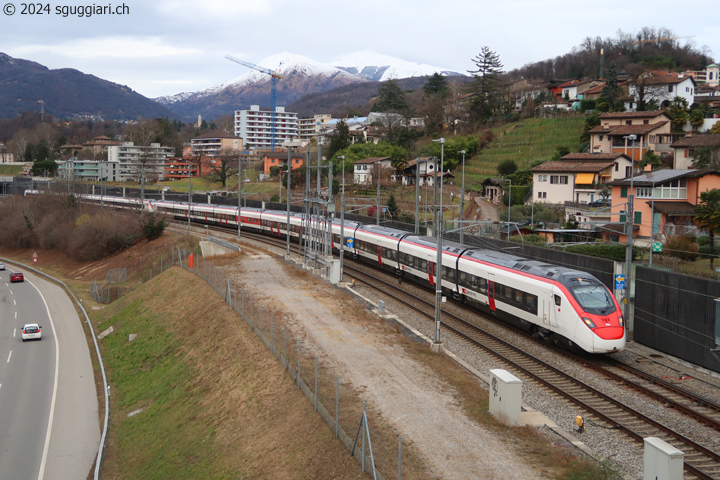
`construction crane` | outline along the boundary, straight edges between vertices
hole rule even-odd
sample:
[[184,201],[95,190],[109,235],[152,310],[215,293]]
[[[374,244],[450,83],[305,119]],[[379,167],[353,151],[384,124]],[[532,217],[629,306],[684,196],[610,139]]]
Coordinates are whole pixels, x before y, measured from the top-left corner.
[[683,38],[691,38],[696,37],[693,35],[691,36],[677,36],[671,37],[657,38],[645,40],[641,40],[632,42],[634,44],[642,44],[647,43],[660,42],[680,39]]
[[234,62],[271,76],[271,151],[275,152],[276,136],[276,88],[278,80],[282,79],[282,75],[280,74],[279,70],[275,71],[266,68],[253,63],[238,59],[226,54],[226,58]]

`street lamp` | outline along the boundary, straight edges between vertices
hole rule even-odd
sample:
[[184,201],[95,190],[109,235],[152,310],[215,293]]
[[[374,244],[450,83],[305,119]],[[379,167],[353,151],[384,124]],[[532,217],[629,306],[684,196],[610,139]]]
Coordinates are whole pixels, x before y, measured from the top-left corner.
[[[436,226],[437,230],[437,247],[436,272],[436,288],[435,311],[435,338],[434,343],[437,347],[441,344],[440,337],[441,302],[442,298],[442,224],[443,220],[442,203],[442,195],[443,179],[442,175],[444,171],[444,147],[445,139],[442,138],[431,141],[439,142],[441,146],[440,191],[440,203],[438,209],[436,205],[437,214],[436,216],[437,222]],[[436,180],[438,177],[438,173],[436,169],[435,176]]]
[[462,182],[461,191],[460,214],[460,243],[463,243],[464,238],[463,234],[464,234],[464,183],[465,161],[465,157],[466,151],[462,150],[458,153],[462,153]]
[[344,233],[344,222],[345,200],[345,161],[345,156],[340,154],[337,158],[341,161],[342,188],[341,195],[341,217],[339,250],[340,268],[340,281],[343,282],[343,271],[344,249],[345,244]]
[[[625,309],[624,314],[626,325],[629,326],[630,318],[630,303],[631,287],[632,259],[634,212],[633,213],[634,201],[634,197],[633,193],[634,185],[635,163],[634,154],[636,135],[632,134],[624,137],[627,146],[627,140],[632,140],[630,180],[630,191],[628,195],[626,225],[626,236],[627,240],[626,257],[625,292]],[[628,331],[626,327],[626,338]]]
[[512,183],[510,179],[508,179],[509,186],[508,193],[508,226],[507,237],[507,241],[510,241],[510,232],[511,210],[511,191]]

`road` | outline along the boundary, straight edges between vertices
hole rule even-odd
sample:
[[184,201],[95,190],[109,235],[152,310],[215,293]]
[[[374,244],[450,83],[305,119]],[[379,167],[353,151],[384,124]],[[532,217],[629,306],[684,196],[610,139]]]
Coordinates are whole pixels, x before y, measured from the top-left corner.
[[[97,397],[89,351],[81,323],[71,301],[60,287],[39,278],[20,268],[25,274],[25,282],[9,284],[9,270],[0,273],[0,478],[49,480],[86,478],[95,458],[100,437]],[[20,335],[22,324],[35,322],[42,326],[43,340],[22,342]]]

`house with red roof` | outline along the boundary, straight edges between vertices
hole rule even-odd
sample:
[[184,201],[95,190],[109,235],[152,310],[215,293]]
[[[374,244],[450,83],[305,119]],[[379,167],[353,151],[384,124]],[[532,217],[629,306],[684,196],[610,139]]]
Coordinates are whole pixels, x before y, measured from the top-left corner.
[[601,199],[600,190],[601,186],[616,179],[624,178],[631,167],[631,158],[623,153],[606,153],[602,154],[580,153],[573,153],[564,156],[558,161],[549,161],[531,169],[533,176],[533,203],[563,204],[570,202],[581,204],[588,203]]
[[626,105],[626,110],[633,111],[637,108],[638,103],[641,99],[641,94],[645,103],[654,102],[662,109],[668,108],[671,103],[676,97],[680,97],[686,100],[689,107],[694,103],[696,84],[695,79],[691,76],[680,73],[666,72],[646,72],[628,83],[628,90],[630,98]]
[[[665,111],[646,111],[642,112],[621,112],[603,113],[599,115],[601,124],[589,131],[590,137],[590,152],[595,153],[621,153],[628,156],[636,161],[641,161],[647,151],[651,151],[660,156],[671,153],[670,145],[676,136],[671,133],[671,119]],[[636,135],[633,143],[631,135]]]

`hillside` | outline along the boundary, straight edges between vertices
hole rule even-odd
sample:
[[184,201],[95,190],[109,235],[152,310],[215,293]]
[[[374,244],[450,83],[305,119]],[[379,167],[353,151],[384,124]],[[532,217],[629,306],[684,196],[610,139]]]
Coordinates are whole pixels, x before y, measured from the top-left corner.
[[520,169],[529,168],[531,164],[539,160],[545,161],[550,160],[560,146],[568,147],[572,151],[578,151],[580,144],[579,140],[585,120],[585,116],[580,115],[549,119],[527,119],[522,121],[501,126],[492,129],[494,136],[493,141],[477,155],[466,161],[466,184],[471,184],[474,188],[487,177],[497,177],[497,165],[504,160],[513,160]]
[[163,106],[135,92],[127,86],[119,85],[73,69],[58,69],[52,70],[35,62],[19,59],[0,53],[0,118],[13,118],[27,111],[40,111],[39,100],[43,100],[45,113],[63,119],[71,119],[80,116],[97,116],[107,119],[131,119],[165,117],[174,118],[173,113]]

